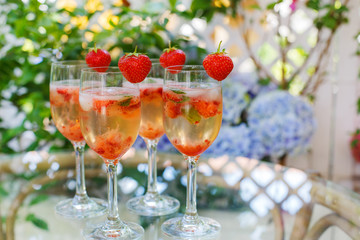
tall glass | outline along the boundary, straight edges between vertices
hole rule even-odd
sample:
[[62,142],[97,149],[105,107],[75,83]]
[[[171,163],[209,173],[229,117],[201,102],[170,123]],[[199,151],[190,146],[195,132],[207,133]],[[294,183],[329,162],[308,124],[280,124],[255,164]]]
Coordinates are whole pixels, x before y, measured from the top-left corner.
[[187,187],[186,210],[184,217],[173,218],[163,223],[162,228],[163,232],[167,235],[178,238],[193,238],[214,236],[220,231],[221,227],[219,223],[212,219],[198,216],[196,206],[196,178],[197,162],[201,154],[213,143],[219,132],[222,120],[222,96],[221,83],[209,77],[202,66],[190,65],[185,65],[182,69],[178,66],[168,67],[165,72],[163,92],[164,106],[163,112],[164,116],[164,126],[166,134],[173,145],[184,155],[185,159],[188,163]]
[[90,198],[87,195],[85,184],[84,165],[84,154],[85,142],[80,127],[80,116],[79,93],[81,68],[87,67],[85,61],[60,61],[52,64],[51,70],[50,89],[50,106],[52,117],[58,130],[73,144],[75,150],[76,162],[76,193],[74,198],[64,200],[57,204],[55,208],[56,213],[64,217],[77,219],[82,218],[94,217],[105,214],[107,210],[106,202],[100,199]]
[[127,203],[127,206],[130,211],[142,216],[158,216],[170,214],[177,211],[180,205],[179,201],[177,199],[167,196],[160,195],[157,190],[157,165],[156,158],[157,144],[160,138],[165,132],[163,125],[163,110],[162,89],[165,69],[158,63],[153,63],[151,71],[147,77],[140,85],[141,113],[141,121],[139,135],[143,138],[146,143],[148,152],[148,177],[147,190],[146,195],[130,199]]
[[136,239],[141,238],[144,232],[143,228],[137,224],[133,223],[126,223],[121,220],[118,212],[117,189],[117,164],[120,159],[134,143],[138,134],[141,117],[141,111],[140,92],[138,86],[127,81],[120,72],[118,67],[111,67],[105,72],[98,72],[93,69],[83,69],[81,76],[80,97],[81,115],[80,122],[81,130],[86,141],[90,148],[96,152],[104,161],[107,167],[108,179],[108,209],[109,213],[105,222],[98,227],[85,229],[84,234],[86,238],[95,239]]

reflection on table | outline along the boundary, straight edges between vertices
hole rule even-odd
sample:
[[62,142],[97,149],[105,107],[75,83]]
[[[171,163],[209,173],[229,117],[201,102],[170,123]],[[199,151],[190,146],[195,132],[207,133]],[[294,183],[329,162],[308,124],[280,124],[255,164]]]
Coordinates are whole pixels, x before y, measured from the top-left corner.
[[[359,196],[317,176],[300,170],[241,157],[225,156],[215,158],[203,156],[199,161],[198,174],[198,207],[200,216],[209,216],[219,221],[222,226],[221,235],[216,239],[360,239],[360,220],[358,216],[360,208]],[[69,153],[48,154],[47,152],[29,152],[24,155],[4,156],[0,159],[0,169],[1,183],[0,187],[1,206],[0,210],[4,223],[2,230],[6,232],[6,239],[82,239],[81,230],[88,224],[95,224],[105,217],[80,221],[70,221],[54,215],[54,206],[60,200],[72,195],[75,187],[73,156]],[[134,215],[128,212],[124,204],[133,196],[140,196],[145,192],[147,168],[145,152],[130,150],[124,157],[119,168],[119,194],[121,219],[140,223],[145,229],[145,239],[169,239],[161,233],[160,226],[164,220],[184,212],[186,191],[186,164],[180,155],[163,153],[159,154],[158,188],[161,193],[170,195],[178,199],[181,203],[180,213],[162,217],[144,217]],[[103,163],[92,151],[86,153],[86,179],[89,195],[106,199],[106,178]],[[333,226],[335,230],[326,230]]]

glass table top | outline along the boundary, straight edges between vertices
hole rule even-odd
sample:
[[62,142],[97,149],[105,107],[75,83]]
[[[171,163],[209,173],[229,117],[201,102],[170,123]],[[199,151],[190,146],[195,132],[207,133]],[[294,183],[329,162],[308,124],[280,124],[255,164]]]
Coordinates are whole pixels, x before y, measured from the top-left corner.
[[[359,195],[342,187],[309,173],[296,169],[250,159],[225,155],[221,157],[202,156],[198,162],[197,193],[197,204],[199,215],[216,219],[222,226],[221,234],[214,239],[346,239],[356,238],[360,223],[360,208]],[[29,152],[23,155],[0,156],[0,211],[3,223],[2,230],[7,235],[2,239],[25,239],[29,240],[56,239],[83,239],[81,232],[85,226],[102,222],[105,217],[82,220],[69,220],[57,216],[54,211],[55,205],[61,200],[73,196],[75,187],[74,172],[74,154],[66,152],[50,154],[46,152]],[[122,220],[136,222],[142,225],[145,230],[144,239],[170,239],[161,232],[161,225],[164,220],[184,213],[186,192],[186,163],[180,154],[158,153],[158,189],[162,194],[171,195],[181,202],[179,213],[161,217],[143,217],[132,214],[125,207],[126,201],[135,196],[141,196],[145,191],[147,172],[146,153],[130,149],[118,167],[119,214]],[[86,183],[89,196],[106,199],[106,176],[104,163],[91,151],[87,151],[85,158],[86,166]]]

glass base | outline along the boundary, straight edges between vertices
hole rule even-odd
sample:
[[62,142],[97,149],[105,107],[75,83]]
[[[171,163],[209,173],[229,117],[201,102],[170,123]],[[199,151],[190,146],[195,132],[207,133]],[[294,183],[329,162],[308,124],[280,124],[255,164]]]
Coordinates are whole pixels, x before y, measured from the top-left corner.
[[90,198],[86,197],[85,200],[79,201],[77,201],[76,197],[73,199],[66,199],[60,202],[55,206],[55,210],[56,214],[66,218],[77,219],[89,218],[101,216],[106,214],[107,212],[107,202],[101,199],[94,198]]
[[118,240],[125,240],[142,239],[144,234],[144,229],[139,225],[135,223],[129,222],[123,222],[123,225],[120,227],[111,228],[104,223],[100,225],[93,227],[89,227],[84,230],[83,233],[84,238],[88,240],[101,240],[105,239]]
[[157,194],[147,194],[140,197],[133,198],[128,201],[126,205],[130,212],[143,216],[161,216],[171,214],[175,212],[179,209],[180,204],[178,200],[174,198],[168,196],[164,196]]
[[183,217],[179,217],[177,218],[173,218],[168,220],[162,224],[161,228],[165,235],[175,238],[206,239],[210,239],[218,236],[221,229],[221,225],[216,221],[210,218],[202,217],[198,218],[197,224],[189,224],[185,223]]

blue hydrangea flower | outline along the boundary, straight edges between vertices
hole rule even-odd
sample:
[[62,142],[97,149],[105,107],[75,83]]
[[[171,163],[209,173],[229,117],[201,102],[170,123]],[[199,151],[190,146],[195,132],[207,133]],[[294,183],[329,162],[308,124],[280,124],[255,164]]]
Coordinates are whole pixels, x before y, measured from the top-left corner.
[[294,96],[285,91],[277,90],[258,96],[251,104],[248,111],[248,123],[251,132],[257,136],[258,140],[262,145],[264,157],[266,155],[274,157],[279,157],[285,154],[293,155],[305,151],[308,147],[309,142],[314,132],[316,124],[311,106],[309,104],[299,97]]
[[232,126],[222,126],[220,130],[219,134],[213,143],[204,153],[214,156],[220,156],[226,154],[236,156],[250,156],[250,147],[251,141],[249,137],[250,132],[245,123],[239,124],[241,125],[230,127]]
[[223,124],[230,125],[236,125],[240,123],[240,117],[243,110],[247,107],[249,100],[247,93],[247,88],[239,82],[234,81],[224,82],[222,87],[223,99]]

